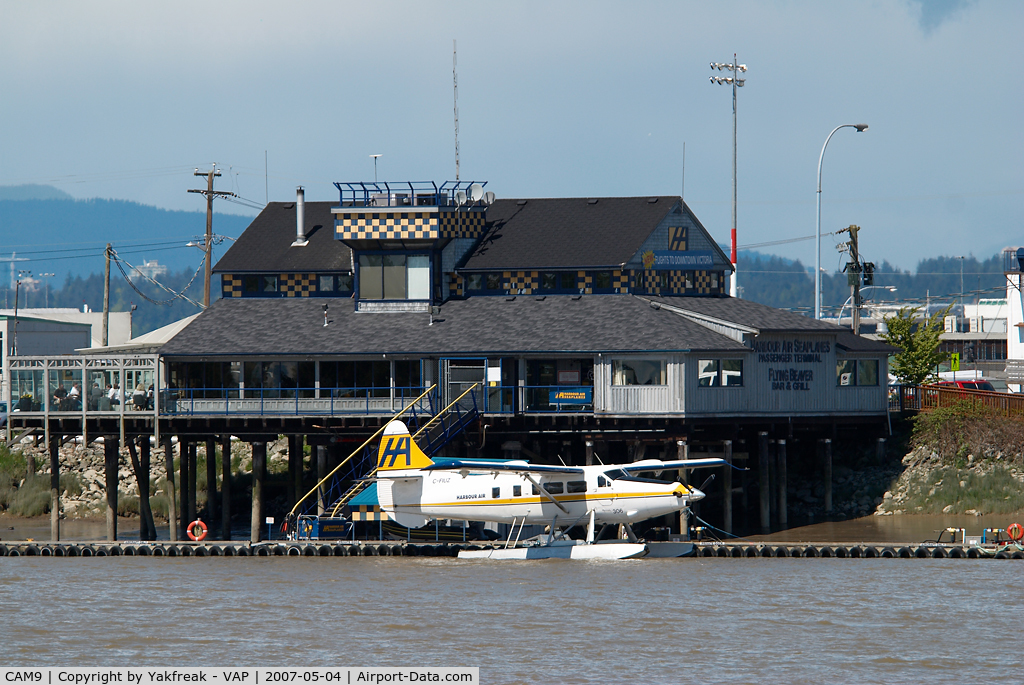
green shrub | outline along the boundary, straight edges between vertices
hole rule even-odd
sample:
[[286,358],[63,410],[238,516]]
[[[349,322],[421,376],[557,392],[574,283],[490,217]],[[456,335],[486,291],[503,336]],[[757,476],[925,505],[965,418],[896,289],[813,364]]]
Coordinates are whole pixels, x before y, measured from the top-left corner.
[[963,400],[948,407],[941,407],[918,415],[914,421],[912,443],[916,446],[923,446],[937,453],[945,463],[953,464],[972,455],[976,458],[989,458],[1000,454],[1005,461],[1021,463],[1024,446],[1024,421],[1018,418],[1005,417],[991,409]]
[[[899,507],[910,513],[938,514],[942,513],[961,514],[971,510],[986,514],[1007,514],[1024,511],[1024,485],[1014,477],[1005,465],[996,464],[986,473],[973,469],[960,469],[953,467],[939,467],[910,483],[907,491],[911,494]],[[942,511],[948,506],[953,506],[948,512]]]
[[66,491],[69,496],[78,496],[82,494],[83,490],[81,480],[78,474],[73,472],[60,473],[59,481],[61,494]]
[[8,508],[9,513],[16,516],[30,517],[42,515],[49,512],[51,500],[48,479],[36,478],[25,482],[23,486],[17,489],[10,500]]
[[124,517],[127,516],[140,516],[140,500],[138,496],[118,496],[117,512],[118,516]]

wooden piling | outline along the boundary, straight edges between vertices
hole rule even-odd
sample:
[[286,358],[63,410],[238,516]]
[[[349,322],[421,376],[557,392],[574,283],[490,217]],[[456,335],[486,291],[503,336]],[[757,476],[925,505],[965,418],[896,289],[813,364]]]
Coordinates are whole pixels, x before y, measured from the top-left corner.
[[327,472],[327,452],[326,447],[321,445],[316,447],[317,482],[321,483],[318,489],[317,498],[317,507],[319,516],[323,516],[326,510],[328,504],[326,500],[327,494],[326,484],[321,482],[326,478]]
[[259,542],[263,522],[262,518],[263,504],[263,489],[266,460],[266,442],[252,442],[252,494],[251,531],[250,540],[254,543]]
[[886,460],[886,438],[877,438],[875,460],[877,465],[883,465]]
[[216,519],[217,497],[217,477],[216,442],[212,436],[207,438],[205,446],[206,452],[207,492],[206,519],[208,527],[212,528]]
[[165,461],[166,483],[166,494],[168,502],[169,541],[173,542],[177,542],[178,538],[178,533],[176,499],[176,492],[174,478],[173,453],[173,446],[170,436],[165,436],[163,442]]
[[770,516],[775,517],[775,523],[778,524],[778,518],[777,514],[778,508],[778,498],[777,494],[778,488],[778,469],[776,441],[769,440],[768,448],[769,450],[769,490]]
[[51,505],[50,509],[51,537],[51,542],[59,542],[60,534],[59,513],[60,515],[59,450],[61,436],[51,434],[48,446],[50,462],[50,487]]
[[297,471],[301,473],[302,454],[297,451],[296,444],[296,436],[289,435],[288,438],[288,473],[286,493],[287,500],[290,504],[294,504],[304,493],[300,493],[300,481],[297,477]]
[[776,459],[777,465],[776,476],[778,491],[777,495],[778,517],[778,523],[781,528],[788,528],[787,499],[787,442],[783,439],[779,439],[776,444]]
[[823,442],[823,448],[824,496],[824,507],[826,513],[831,513],[833,509],[832,497],[833,493],[832,488],[832,439],[825,439]]
[[140,463],[144,476],[140,486],[140,507],[148,526],[147,536],[141,539],[152,541],[157,540],[155,523],[150,500],[151,458],[151,444],[149,435],[142,435],[139,439]]
[[732,463],[733,459],[732,454],[733,444],[732,440],[724,440],[723,444],[724,458],[727,464],[724,470],[723,477],[723,484],[725,495],[723,509],[723,529],[731,534],[733,527],[733,510]]
[[108,541],[113,542],[117,540],[118,476],[119,452],[119,441],[117,436],[107,434],[104,438],[105,472],[106,508],[106,532]]
[[145,445],[145,464],[141,461],[136,449],[136,444],[134,440],[128,440],[126,444],[134,472],[139,493],[140,511],[140,540],[155,540],[155,525],[151,534],[152,514],[149,503],[149,461],[148,436],[143,436],[142,441]]
[[770,493],[768,439],[768,432],[758,432],[759,479],[760,528],[763,533],[770,533]]
[[189,488],[189,468],[188,449],[187,445],[179,435],[178,446],[179,470],[179,481],[178,481],[180,512],[179,519],[179,537],[182,541],[187,539],[187,525],[192,519],[188,518],[189,506],[188,508],[189,500],[188,494]]
[[222,486],[221,490],[222,496],[221,513],[222,517],[221,524],[221,539],[226,540],[231,540],[231,478],[232,474],[231,457],[231,438],[230,434],[223,434],[221,438]]
[[593,440],[586,440],[585,443],[586,452],[585,455],[585,463],[588,467],[593,464],[594,455],[593,446]]
[[189,477],[188,490],[188,523],[194,520],[198,517],[197,504],[197,448],[198,444],[195,442],[188,442]]

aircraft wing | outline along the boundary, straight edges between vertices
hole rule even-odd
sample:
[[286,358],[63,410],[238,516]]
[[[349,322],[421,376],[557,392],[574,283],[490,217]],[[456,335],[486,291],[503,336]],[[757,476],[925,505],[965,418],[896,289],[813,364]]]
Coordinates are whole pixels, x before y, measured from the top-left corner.
[[652,459],[619,466],[623,471],[630,472],[672,470],[726,465],[729,463],[721,458],[705,458],[703,459],[697,459],[664,461]]
[[585,470],[581,467],[555,466],[532,464],[523,460],[501,461],[459,459],[444,459],[424,468],[425,471],[438,470],[457,471],[468,470],[491,471],[503,471],[519,473],[532,473],[578,475],[582,475]]

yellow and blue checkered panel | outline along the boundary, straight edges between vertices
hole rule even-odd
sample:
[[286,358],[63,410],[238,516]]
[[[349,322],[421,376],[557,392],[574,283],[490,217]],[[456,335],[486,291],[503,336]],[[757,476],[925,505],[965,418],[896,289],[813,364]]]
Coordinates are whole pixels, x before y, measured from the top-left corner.
[[463,296],[465,291],[465,280],[461,275],[453,273],[449,273],[449,285],[450,295],[455,296]]
[[688,243],[687,236],[687,227],[669,227],[669,234],[668,249],[674,251],[686,251]]
[[465,238],[476,239],[483,235],[485,227],[485,212],[482,208],[477,210],[447,211],[439,210],[439,237],[444,238]]
[[535,271],[519,271],[511,272],[507,271],[503,273],[503,286],[506,291],[514,295],[520,294],[525,295],[530,295],[539,288],[539,272]]
[[317,278],[316,274],[279,274],[278,288],[280,293],[287,297],[307,297],[311,294],[317,292]]
[[430,212],[410,212],[378,212],[344,213],[337,216],[335,224],[336,238],[343,240],[364,240],[385,239],[389,240],[434,239],[439,238],[437,214]]
[[386,521],[391,520],[389,515],[381,510],[379,506],[375,505],[359,505],[351,510],[351,519],[354,521]]
[[221,274],[222,297],[226,298],[233,297],[242,297],[243,291],[243,277],[239,275]]
[[612,272],[612,277],[611,281],[612,287],[617,293],[626,294],[629,292],[629,285],[631,272],[624,272],[616,270]]

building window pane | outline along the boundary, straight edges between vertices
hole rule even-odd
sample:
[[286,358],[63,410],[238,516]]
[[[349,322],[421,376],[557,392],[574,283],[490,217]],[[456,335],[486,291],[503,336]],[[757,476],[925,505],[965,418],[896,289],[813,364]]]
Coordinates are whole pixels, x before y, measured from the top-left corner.
[[244,292],[249,293],[258,293],[259,279],[256,275],[248,275],[243,278],[244,288]]
[[721,361],[722,372],[721,370],[721,377],[722,385],[736,387],[743,385],[743,361],[734,359],[725,359]]
[[266,292],[277,292],[277,276],[270,276],[266,275],[262,277],[263,291]]
[[599,271],[594,274],[594,287],[597,289],[606,289],[611,287],[611,276],[610,272],[604,271]]
[[353,276],[350,274],[343,274],[336,277],[336,288],[337,292],[351,292],[353,288]]
[[855,370],[856,364],[856,360],[837,360],[837,386],[854,386],[856,383]]
[[549,272],[541,274],[541,289],[550,291],[557,289],[557,275],[554,273]]
[[576,278],[576,274],[572,272],[561,272],[559,275],[561,289],[568,290],[575,290],[577,285]]
[[500,274],[487,274],[486,277],[487,290],[498,290],[502,289],[501,277]]
[[430,272],[429,257],[426,255],[412,255],[408,257],[408,298],[411,300],[423,300],[430,299]]
[[666,385],[666,362],[658,360],[613,360],[613,385],[623,386],[628,385]]
[[702,359],[697,361],[698,387],[714,387],[720,385],[719,364],[719,360],[710,360]]
[[878,360],[858,360],[858,369],[857,386],[878,386]]
[[407,295],[406,272],[406,255],[383,255],[383,293],[384,299],[393,300],[405,300]]
[[469,274],[467,281],[467,289],[471,291],[480,291],[483,287],[483,276],[480,274]]
[[321,275],[319,278],[318,292],[333,292],[335,284],[335,277],[331,275]]
[[364,299],[383,299],[384,295],[383,286],[383,257],[379,255],[359,255],[359,298]]

